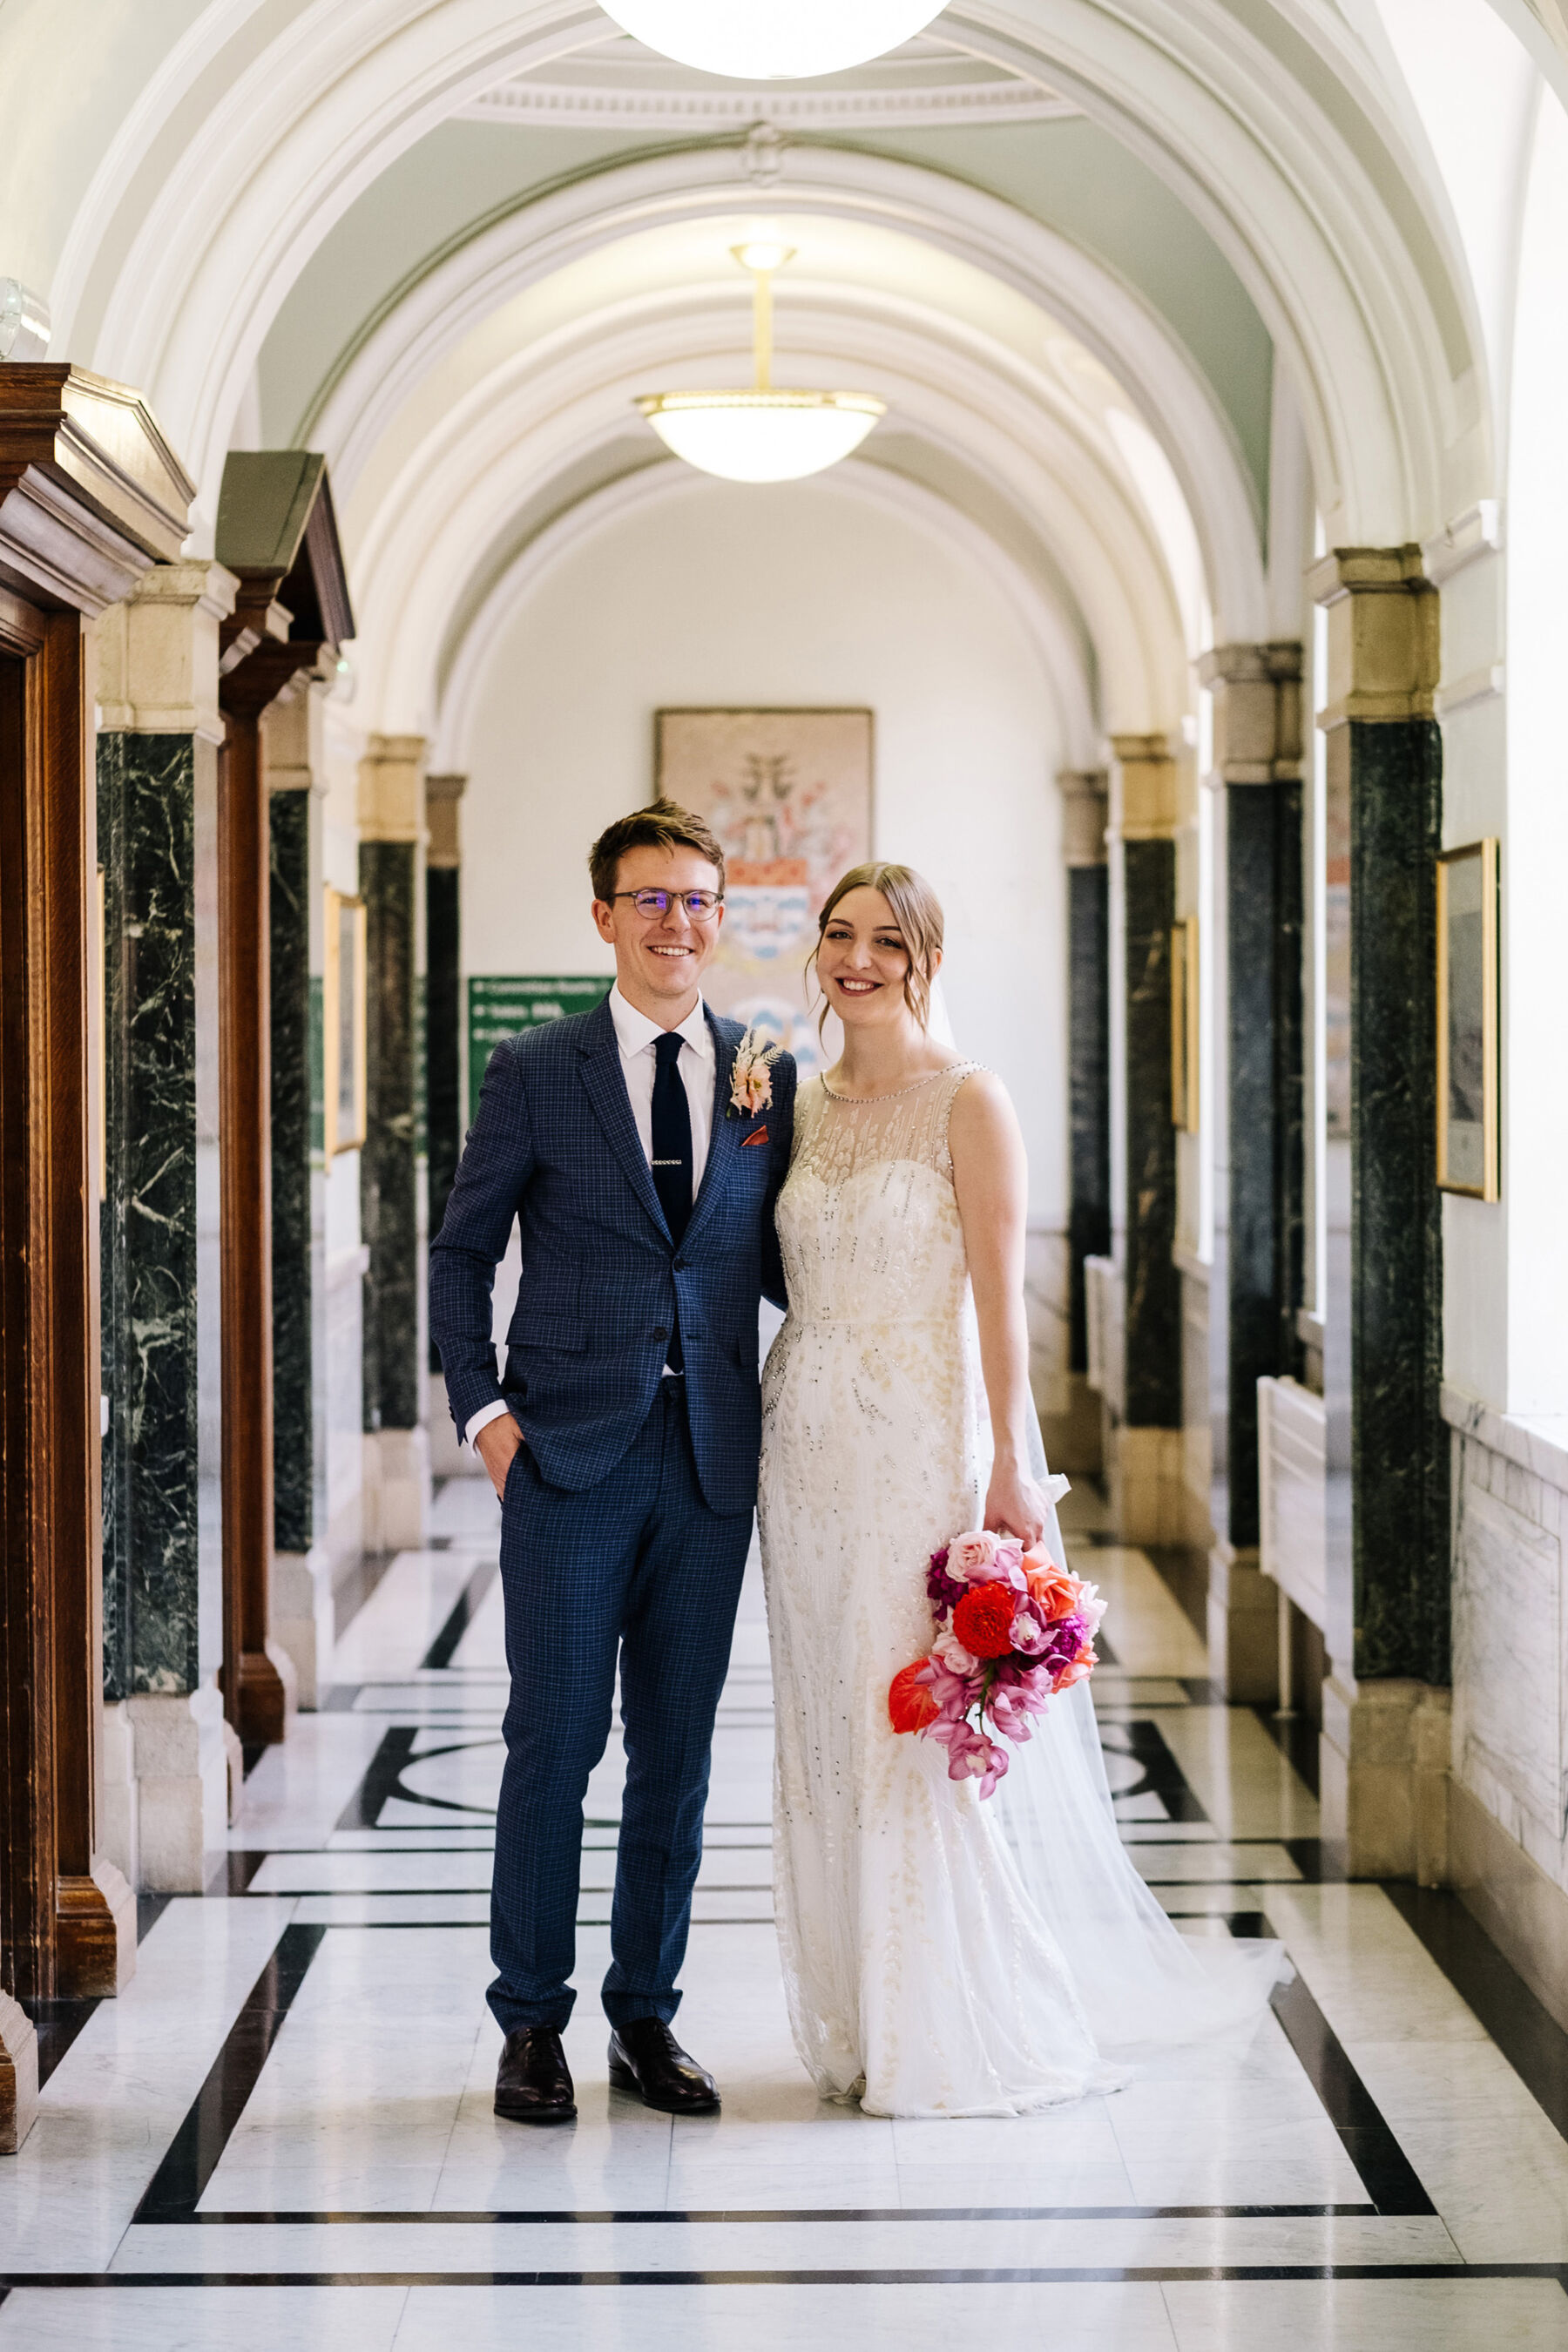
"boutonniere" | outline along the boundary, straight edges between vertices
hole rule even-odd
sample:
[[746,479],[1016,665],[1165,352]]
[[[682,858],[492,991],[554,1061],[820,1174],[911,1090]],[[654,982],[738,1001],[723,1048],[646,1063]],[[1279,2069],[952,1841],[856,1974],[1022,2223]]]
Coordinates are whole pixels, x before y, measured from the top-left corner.
[[731,1076],[731,1096],[726,1117],[751,1117],[769,1108],[773,1105],[771,1066],[781,1048],[775,1044],[764,1043],[752,1027],[747,1027],[737,1047]]

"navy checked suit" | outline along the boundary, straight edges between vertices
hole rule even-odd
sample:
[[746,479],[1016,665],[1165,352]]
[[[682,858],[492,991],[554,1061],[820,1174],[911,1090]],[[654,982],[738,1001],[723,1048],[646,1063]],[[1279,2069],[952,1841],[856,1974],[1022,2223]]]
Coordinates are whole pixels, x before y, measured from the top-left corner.
[[[605,2008],[613,2023],[674,2015],[701,1840],[713,1717],[725,1675],[755,1499],[760,1433],[756,1309],[762,1294],[784,1303],[773,1211],[789,1163],[795,1068],[786,1055],[773,1065],[773,1104],[760,1115],[726,1116],[740,1024],[709,1014],[716,1049],[716,1097],[708,1161],[683,1240],[672,1242],[632,1115],[608,1003],[590,1013],[546,1024],[497,1047],[431,1258],[430,1321],[459,1433],[479,1409],[503,1399],[523,1432],[503,1496],[501,1563],[510,1686],[492,1892],[492,2010],[501,2026],[563,2025],[571,2011],[584,1790],[608,1739],[618,1655],[626,1766]],[[490,1293],[515,1214],[521,1233],[522,1276],[500,1380],[491,1342]],[[684,1352],[684,1378],[663,1376],[676,1328]]]

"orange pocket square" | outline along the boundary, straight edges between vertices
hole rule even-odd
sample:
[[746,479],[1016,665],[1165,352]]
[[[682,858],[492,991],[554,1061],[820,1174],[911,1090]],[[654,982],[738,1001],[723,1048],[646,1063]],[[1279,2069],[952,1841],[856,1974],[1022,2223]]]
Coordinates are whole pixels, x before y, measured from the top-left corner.
[[768,1131],[765,1125],[742,1139],[742,1149],[757,1145],[766,1144],[768,1140]]

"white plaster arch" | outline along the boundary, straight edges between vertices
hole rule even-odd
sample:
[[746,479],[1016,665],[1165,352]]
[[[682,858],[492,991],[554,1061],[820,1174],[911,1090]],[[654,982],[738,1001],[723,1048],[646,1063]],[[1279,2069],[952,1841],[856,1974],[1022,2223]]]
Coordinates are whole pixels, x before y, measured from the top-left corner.
[[[607,483],[553,519],[533,536],[498,576],[468,621],[440,692],[429,763],[437,772],[466,772],[471,764],[469,732],[490,659],[514,613],[563,558],[634,510],[669,503],[689,493],[694,478],[671,458]],[[877,466],[852,457],[835,469],[834,481],[862,499],[909,518],[945,542],[958,544],[1001,591],[1024,625],[1053,697],[1069,762],[1087,769],[1097,761],[1100,737],[1075,632],[1038,581],[968,517],[930,488]]]
[[[1320,10],[1293,9],[1294,27],[1365,119],[1380,167],[1373,177],[1310,89],[1225,10],[1179,0],[1016,0],[1010,9],[963,0],[948,16],[949,34],[1036,74],[1117,131],[1189,205],[1240,272],[1289,363],[1333,536],[1378,542],[1415,538],[1491,483],[1484,388],[1466,350],[1457,372],[1443,358],[1443,333],[1397,215],[1421,202],[1421,180],[1371,81]],[[209,516],[230,428],[257,350],[299,268],[354,197],[389,160],[481,89],[573,47],[590,15],[573,0],[308,0],[201,119],[144,209],[94,348],[97,362],[141,382],[197,478]],[[1444,253],[1438,295],[1469,315],[1462,265]]]
[[1164,448],[1194,516],[1221,636],[1243,641],[1266,635],[1264,572],[1254,495],[1231,427],[1191,359],[1146,304],[1094,258],[1001,199],[925,167],[829,147],[793,148],[762,203],[738,172],[734,152],[710,147],[679,151],[604,170],[518,209],[452,252],[388,309],[300,425],[298,439],[328,454],[341,498],[349,499],[369,451],[419,380],[482,318],[543,277],[623,237],[676,220],[689,222],[750,210],[771,215],[812,215],[877,226],[931,245],[1020,292],[1079,340],[1123,386]]
[[[626,436],[634,394],[677,369],[689,376],[744,359],[731,339],[734,321],[695,315],[689,296],[605,313],[544,339],[458,400],[384,485],[352,560],[364,662],[360,689],[374,725],[394,731],[427,728],[434,711],[434,655],[444,624],[510,519],[604,442]],[[1103,724],[1114,731],[1146,731],[1173,724],[1189,704],[1188,652],[1171,582],[1147,516],[1133,494],[1021,384],[970,351],[893,322],[814,306],[792,312],[792,373],[805,381],[837,381],[873,362],[893,418],[936,448],[951,451],[1030,518],[1076,593],[1099,667]]]

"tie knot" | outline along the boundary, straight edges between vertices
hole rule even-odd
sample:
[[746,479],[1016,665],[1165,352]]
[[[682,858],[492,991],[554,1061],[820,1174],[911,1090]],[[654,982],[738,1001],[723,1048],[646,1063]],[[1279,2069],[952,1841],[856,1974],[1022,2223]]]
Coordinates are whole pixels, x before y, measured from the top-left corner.
[[677,1062],[683,1040],[679,1031],[662,1033],[656,1041],[656,1060],[660,1066],[671,1066]]

